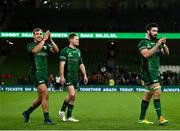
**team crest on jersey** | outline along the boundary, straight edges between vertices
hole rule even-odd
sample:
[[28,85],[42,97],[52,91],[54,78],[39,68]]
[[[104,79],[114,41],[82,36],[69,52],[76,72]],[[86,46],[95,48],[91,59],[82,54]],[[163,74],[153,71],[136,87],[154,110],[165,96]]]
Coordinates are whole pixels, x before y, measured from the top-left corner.
[[152,46],[156,43],[151,42],[153,43],[147,44],[147,48],[152,48]]
[[35,55],[41,56],[45,56],[49,55],[45,52],[40,52]]

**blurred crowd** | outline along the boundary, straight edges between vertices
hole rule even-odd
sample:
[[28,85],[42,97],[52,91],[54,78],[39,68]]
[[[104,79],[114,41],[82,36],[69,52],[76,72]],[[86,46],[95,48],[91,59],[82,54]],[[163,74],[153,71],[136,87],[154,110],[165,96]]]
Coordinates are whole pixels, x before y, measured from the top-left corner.
[[[109,69],[105,63],[101,64],[100,63],[100,67],[98,71],[94,72],[91,74],[88,73],[88,78],[89,80],[88,85],[107,85],[111,86],[120,85],[143,85],[144,83],[142,79],[142,74],[138,72],[134,72],[128,71],[128,68],[126,67],[120,66],[116,66],[114,70],[109,70]],[[180,83],[180,71],[179,73],[170,71],[165,71],[167,72],[163,72],[160,76],[161,81],[161,85],[179,85]],[[50,87],[54,88],[58,90],[61,86],[60,81],[60,77],[61,76],[57,75],[50,74],[49,76],[48,83],[49,87]],[[33,83],[30,75],[22,75],[17,78],[16,84],[19,85],[32,85]],[[1,74],[0,77],[0,85],[6,84],[5,83],[4,81],[14,78],[15,77],[11,74]],[[80,74],[79,79],[79,81],[80,85],[84,85],[83,79]]]
[[[88,78],[89,80],[88,85],[107,85],[111,86],[120,85],[143,85],[144,83],[142,79],[142,74],[138,71],[134,71],[136,70],[130,71],[131,70],[127,67],[129,66],[122,66],[117,64],[116,55],[117,50],[116,46],[111,46],[107,49],[109,49],[107,56],[103,62],[99,63],[99,64],[96,71],[92,71],[91,73],[87,72]],[[161,85],[179,85],[180,83],[180,72],[175,71],[171,70],[167,70],[163,72],[161,72],[160,77],[161,81]],[[57,91],[61,86],[60,81],[60,77],[57,73],[57,75],[51,74],[49,75],[48,82],[49,87],[52,87],[56,89]],[[21,75],[23,76],[19,76],[16,83],[18,85],[26,85],[33,84],[32,80],[30,75]],[[13,75],[9,74],[4,74],[0,75],[1,84],[5,83],[1,80],[9,79],[13,78]],[[84,85],[83,78],[80,74],[79,76],[79,81],[80,85]]]

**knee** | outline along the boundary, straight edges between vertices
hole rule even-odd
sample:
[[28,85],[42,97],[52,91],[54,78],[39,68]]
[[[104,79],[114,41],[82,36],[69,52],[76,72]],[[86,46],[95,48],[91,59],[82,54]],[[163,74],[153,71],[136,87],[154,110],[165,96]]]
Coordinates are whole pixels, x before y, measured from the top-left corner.
[[150,101],[152,97],[152,92],[148,92],[147,94],[146,92],[143,99],[146,101]]
[[152,100],[151,99],[151,96],[144,96],[143,100],[148,101]]
[[42,97],[42,98],[46,98],[47,100],[48,96],[48,92],[45,88],[44,91],[43,89],[41,93]]
[[155,91],[153,95],[154,95],[154,99],[160,99],[160,96],[161,92],[159,91]]
[[76,95],[72,94],[68,97],[70,97],[70,101],[75,101],[75,96]]

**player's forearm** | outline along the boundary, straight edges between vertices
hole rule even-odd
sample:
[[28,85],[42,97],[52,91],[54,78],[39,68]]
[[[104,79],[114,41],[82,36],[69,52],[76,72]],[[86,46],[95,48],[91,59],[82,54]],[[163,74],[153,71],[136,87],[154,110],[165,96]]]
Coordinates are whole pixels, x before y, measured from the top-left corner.
[[165,43],[163,46],[163,51],[165,55],[169,55],[169,49]]
[[60,67],[60,77],[64,77],[64,69]]
[[80,67],[80,69],[83,75],[86,76],[86,70],[84,64],[81,64]]
[[61,61],[60,64],[60,70],[59,68],[60,72],[60,77],[63,77],[64,79],[64,65]]
[[56,43],[51,39],[51,43],[53,51],[56,53],[60,52],[59,51],[59,49]]
[[43,39],[37,46],[32,49],[32,52],[35,53],[39,53],[41,49],[42,49],[44,44],[45,44],[45,41]]
[[146,58],[150,57],[158,50],[159,46],[160,45],[156,45],[151,49],[146,52],[146,54],[145,52],[143,56]]

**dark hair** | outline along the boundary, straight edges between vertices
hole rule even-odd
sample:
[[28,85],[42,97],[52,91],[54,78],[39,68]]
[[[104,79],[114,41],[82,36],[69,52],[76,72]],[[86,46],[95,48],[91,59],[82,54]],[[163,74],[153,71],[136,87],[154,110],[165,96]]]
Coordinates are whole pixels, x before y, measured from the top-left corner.
[[68,40],[71,39],[72,39],[76,36],[79,36],[75,33],[73,32],[69,34]]
[[149,23],[146,27],[146,31],[149,30],[151,30],[152,27],[157,27],[158,28],[159,27],[158,24],[154,23]]
[[39,28],[36,28],[33,30],[33,36],[35,33],[36,32],[41,30],[43,33],[43,29]]

